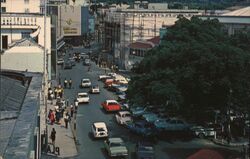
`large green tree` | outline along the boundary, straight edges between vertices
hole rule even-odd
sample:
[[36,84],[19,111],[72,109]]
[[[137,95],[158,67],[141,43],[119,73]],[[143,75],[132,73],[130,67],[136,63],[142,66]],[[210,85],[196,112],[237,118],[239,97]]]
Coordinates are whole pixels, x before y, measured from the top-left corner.
[[217,20],[202,20],[196,17],[191,18],[191,20],[181,17],[174,26],[169,28],[165,37],[160,46],[148,52],[147,56],[135,67],[135,71],[138,75],[133,78],[129,86],[128,93],[129,100],[133,103],[141,104],[150,103],[154,105],[164,105],[166,109],[185,116],[199,118],[203,116],[207,110],[212,109],[226,110],[228,105],[249,111],[250,99],[250,33],[243,33],[233,36],[229,36],[223,31],[222,26]]

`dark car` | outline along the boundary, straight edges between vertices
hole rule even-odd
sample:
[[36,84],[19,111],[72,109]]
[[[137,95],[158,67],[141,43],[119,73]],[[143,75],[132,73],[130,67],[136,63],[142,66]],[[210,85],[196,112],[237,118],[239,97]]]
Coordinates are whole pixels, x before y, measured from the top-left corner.
[[156,130],[152,124],[147,122],[143,120],[139,121],[135,121],[134,123],[129,123],[127,124],[127,128],[132,132],[140,135],[147,136],[153,136],[155,135],[157,131]]
[[71,61],[66,61],[68,62],[64,63],[64,69],[72,69],[72,65]]
[[138,142],[136,145],[136,159],[152,159],[156,158],[154,156],[154,149],[153,144],[146,142]]

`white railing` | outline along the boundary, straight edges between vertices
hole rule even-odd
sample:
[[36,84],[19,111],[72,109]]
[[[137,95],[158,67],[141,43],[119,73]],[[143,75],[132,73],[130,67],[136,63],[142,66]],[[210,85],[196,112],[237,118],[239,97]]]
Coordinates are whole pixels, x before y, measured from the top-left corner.
[[2,16],[1,19],[1,25],[3,26],[7,25],[18,26],[36,26],[37,24],[37,17],[22,16],[18,15],[14,15],[9,16]]

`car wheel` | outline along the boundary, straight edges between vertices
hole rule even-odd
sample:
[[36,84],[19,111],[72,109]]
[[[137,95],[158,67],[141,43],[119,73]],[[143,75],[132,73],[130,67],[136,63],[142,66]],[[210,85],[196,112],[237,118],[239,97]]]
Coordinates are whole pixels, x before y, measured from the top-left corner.
[[199,133],[198,136],[200,138],[204,138],[206,136],[202,133]]

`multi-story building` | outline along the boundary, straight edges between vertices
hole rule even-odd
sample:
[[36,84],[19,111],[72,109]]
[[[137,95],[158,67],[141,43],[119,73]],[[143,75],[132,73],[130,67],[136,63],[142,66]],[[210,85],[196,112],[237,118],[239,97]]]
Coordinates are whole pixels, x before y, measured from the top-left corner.
[[103,49],[110,53],[113,57],[112,58],[111,64],[115,64],[126,69],[130,67],[128,66],[129,60],[129,44],[134,42],[140,39],[140,41],[150,39],[154,37],[159,36],[159,31],[161,27],[166,25],[171,26],[178,20],[178,16],[183,16],[187,18],[190,18],[195,15],[202,15],[204,12],[200,10],[159,10],[153,9],[155,10],[145,9],[114,9],[112,10],[98,10],[103,14],[100,19],[103,21],[100,23],[103,29],[103,35],[101,35],[103,38],[102,42],[103,44]]
[[[46,62],[48,73],[48,78],[51,79],[51,28],[50,17],[48,16],[45,17],[44,15],[39,13],[40,11],[40,1],[34,0],[25,1],[7,0],[3,0],[0,5],[6,7],[6,12],[1,14],[1,44],[0,42],[1,56],[4,58],[6,54],[6,50],[10,49],[13,44],[25,38],[33,38],[36,43],[44,48],[44,53],[42,58],[45,59],[46,57],[46,61],[42,62],[44,67]],[[2,61],[2,69],[14,69],[21,71],[26,71],[21,69],[25,66],[19,66],[18,63],[13,63],[13,67],[9,68],[10,64],[6,65],[3,64],[11,61]],[[22,60],[26,61],[27,59],[23,56],[18,60]],[[6,66],[6,68],[3,68],[3,66]],[[27,66],[28,69],[31,66]],[[44,69],[42,72],[46,70]]]
[[40,1],[38,0],[1,0],[1,9],[2,13],[6,12],[11,13],[40,13]]

